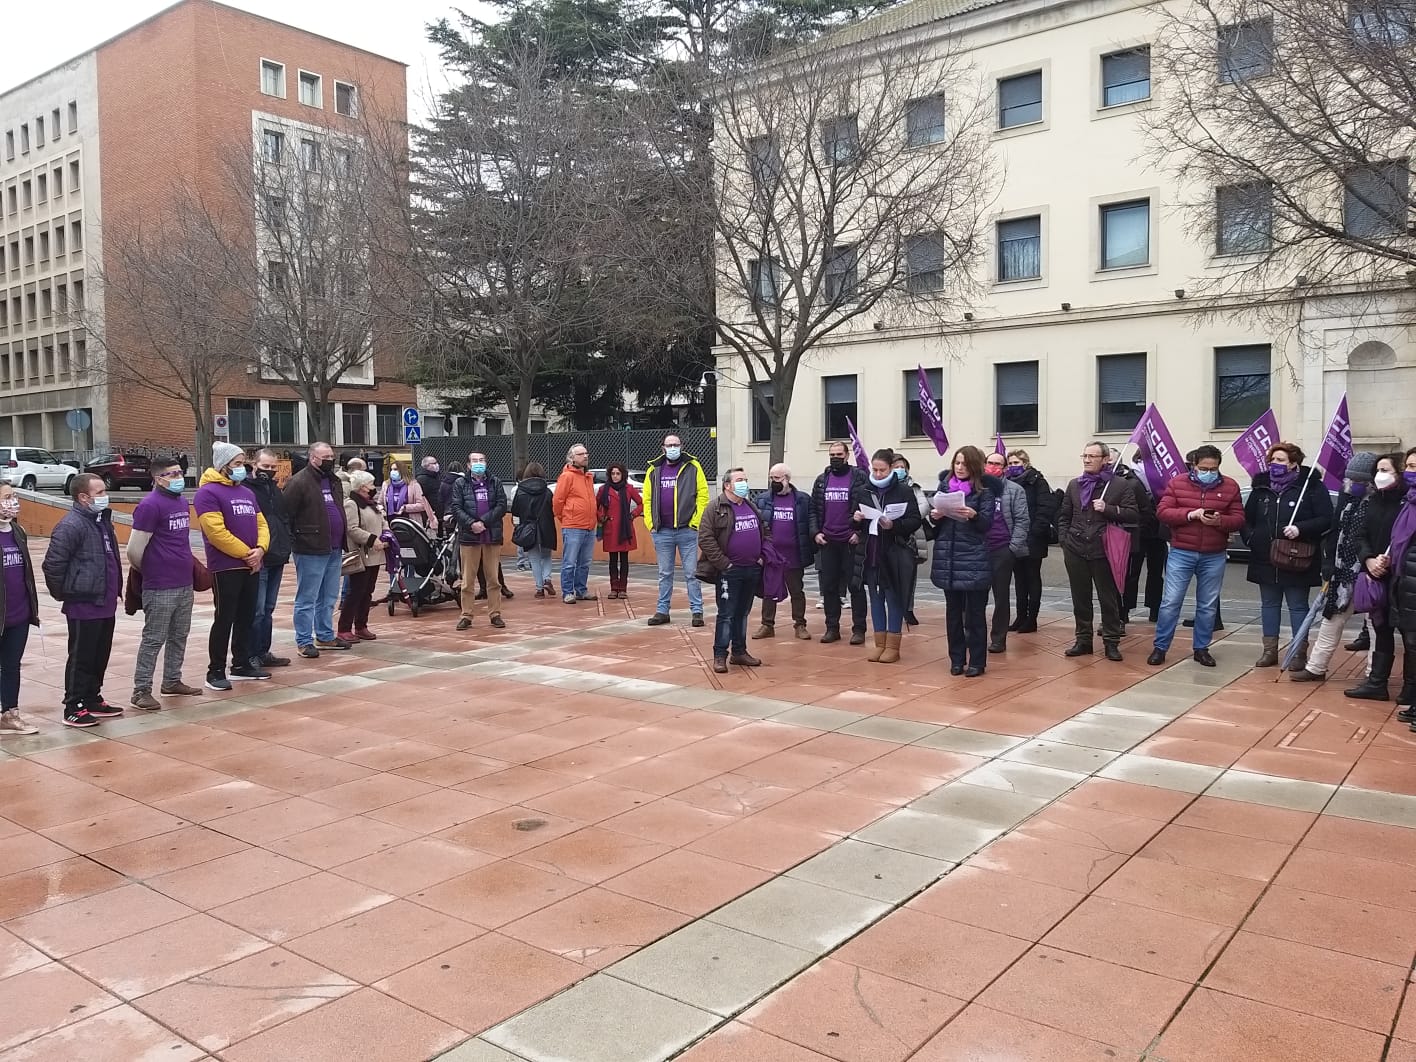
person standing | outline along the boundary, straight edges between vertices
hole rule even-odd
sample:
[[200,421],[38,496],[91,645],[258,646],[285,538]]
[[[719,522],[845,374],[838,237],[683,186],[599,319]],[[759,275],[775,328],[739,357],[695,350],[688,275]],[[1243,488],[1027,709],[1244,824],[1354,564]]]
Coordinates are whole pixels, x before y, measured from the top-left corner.
[[334,607],[340,587],[345,526],[343,505],[338,496],[339,481],[333,448],[326,442],[315,442],[310,448],[307,464],[288,479],[282,492],[291,532],[291,546],[296,576],[296,594],[293,615],[294,634],[300,657],[318,658],[321,650],[348,650],[351,643],[336,637],[334,626]]
[[[205,543],[207,565],[212,577],[215,614],[209,636],[209,662],[205,686],[219,692],[232,689],[230,680],[269,680],[270,674],[254,662],[249,640],[255,616],[260,569],[269,543],[269,530],[253,492],[244,484],[247,477],[244,453],[235,444],[220,442],[213,445],[213,466],[204,472],[193,504]],[[229,676],[225,665],[229,651],[231,663]]]
[[[1359,536],[1358,562],[1371,578],[1387,585],[1389,601],[1393,532],[1398,516],[1404,511],[1407,489],[1402,472],[1404,462],[1410,460],[1399,453],[1388,453],[1378,459],[1373,480],[1373,490],[1366,498]],[[1363,681],[1356,686],[1344,690],[1344,696],[1353,699],[1386,701],[1389,697],[1389,683],[1395,659],[1395,632],[1388,615],[1375,614],[1371,618],[1373,643],[1368,672]],[[1406,655],[1404,660],[1405,670],[1402,693],[1416,689],[1416,656]],[[1410,712],[1398,715],[1405,722],[1412,718]]]
[[881,448],[872,457],[867,496],[870,508],[885,515],[890,506],[902,506],[904,511],[895,517],[882,515],[875,519],[874,527],[867,529],[866,556],[863,580],[869,596],[875,647],[866,656],[871,662],[894,663],[899,661],[905,609],[910,582],[915,566],[914,533],[922,522],[914,497],[908,486],[893,473],[893,450]]
[[[1128,570],[1122,610],[1127,622],[1131,611],[1142,605],[1146,608],[1149,622],[1157,622],[1167,574],[1167,561],[1171,529],[1158,518],[1158,501],[1150,492],[1147,480],[1131,471],[1131,475],[1136,487],[1140,521]],[[1145,583],[1143,595],[1141,588],[1141,568],[1145,568]]]
[[1063,655],[1073,657],[1093,654],[1093,589],[1100,606],[1106,659],[1121,662],[1119,643],[1122,634],[1121,589],[1116,582],[1104,543],[1107,526],[1118,526],[1130,532],[1138,524],[1139,514],[1134,483],[1116,475],[1108,465],[1109,448],[1098,440],[1083,447],[1083,474],[1068,483],[1058,517],[1059,538],[1071,589],[1076,641]]
[[145,711],[159,711],[163,706],[152,694],[152,681],[159,651],[164,651],[163,680],[159,689],[165,695],[201,696],[202,689],[185,685],[182,674],[192,617],[194,560],[190,542],[190,508],[183,494],[186,482],[177,459],[158,457],[149,464],[154,487],[135,508],[126,554],[131,569],[141,573],[143,629],[135,663],[131,705]]
[[[815,547],[809,496],[793,486],[789,467],[779,462],[769,470],[769,490],[758,497],[757,506],[764,530],[764,537],[772,542],[783,561],[784,580],[791,605],[795,637],[801,640],[811,640],[807,630],[804,570],[812,562]],[[761,610],[761,624],[752,637],[759,639],[774,637],[777,603],[764,595]]]
[[489,473],[485,455],[473,451],[469,456],[468,471],[454,488],[450,511],[458,533],[462,580],[461,615],[455,629],[462,631],[471,628],[476,608],[476,597],[472,591],[473,581],[479,577],[485,580],[489,621],[493,628],[505,628],[501,612],[501,592],[498,577],[499,554],[503,538],[503,524],[507,509],[506,497],[501,482]]
[[1350,458],[1345,472],[1344,489],[1339,495],[1334,513],[1335,533],[1325,536],[1322,547],[1323,558],[1321,575],[1326,588],[1324,594],[1323,619],[1303,670],[1293,673],[1291,680],[1301,682],[1320,682],[1326,678],[1328,665],[1342,637],[1346,623],[1351,613],[1356,580],[1361,567],[1359,558],[1362,534],[1367,515],[1366,494],[1376,470],[1377,454],[1359,451]]
[[907,486],[914,500],[921,521],[912,538],[912,545],[915,556],[915,566],[910,575],[905,605],[904,622],[907,627],[918,626],[918,620],[914,611],[919,569],[928,559],[928,544],[923,521],[930,508],[919,485],[912,480],[910,463],[903,454],[895,453],[892,462],[892,469],[897,478]]
[[1412,730],[1416,733],[1416,446],[1404,453],[1401,483],[1402,502],[1392,526],[1385,565],[1374,565],[1389,582],[1388,609],[1385,626],[1401,631],[1403,642],[1403,682],[1397,697],[1399,719],[1412,723]]
[[374,499],[374,478],[368,471],[356,470],[350,474],[350,495],[345,501],[346,551],[356,559],[345,567],[350,584],[338,621],[338,636],[346,640],[376,641],[376,636],[367,626],[373,594],[382,568],[386,544],[382,536],[388,526]]
[[0,556],[3,560],[3,577],[0,581],[0,614],[3,618],[3,630],[0,634],[0,735],[8,734],[24,736],[38,734],[39,730],[23,718],[18,711],[22,660],[31,628],[39,625],[38,599],[32,561],[29,554],[27,536],[18,522],[20,503],[12,483],[4,482],[0,484]]
[[379,488],[378,499],[386,518],[404,517],[431,529],[433,534],[437,533],[437,517],[426,497],[419,481],[410,477],[406,463],[396,461],[389,472],[389,479]]
[[655,614],[646,621],[650,627],[670,623],[670,609],[675,571],[675,552],[684,573],[693,627],[704,626],[702,589],[696,577],[700,523],[709,502],[709,488],[705,472],[696,458],[683,453],[680,436],[672,432],[663,439],[663,453],[650,461],[644,489],[645,506],[644,521],[654,543],[658,575],[658,598]]
[[290,659],[273,654],[273,619],[285,570],[291,556],[291,537],[284,496],[276,482],[279,463],[278,455],[271,449],[265,448],[258,451],[254,459],[254,476],[246,481],[266,522],[271,541],[258,574],[256,607],[250,639],[253,666],[266,668],[289,666]]
[[95,726],[101,719],[120,716],[124,709],[107,704],[101,690],[111,652],[117,605],[122,585],[122,570],[117,541],[112,528],[108,492],[101,478],[90,473],[78,473],[73,477],[70,490],[75,503],[54,528],[42,567],[48,593],[62,604],[68,631],[63,720],[66,726],[82,728]]
[[441,504],[446,488],[438,459],[432,455],[426,455],[422,459],[416,481],[425,502],[424,523],[436,533],[439,525],[447,511]]
[[597,521],[603,529],[602,541],[609,561],[610,599],[627,598],[627,582],[629,570],[629,553],[637,547],[635,522],[643,508],[642,497],[638,489],[630,482],[627,467],[613,463],[607,468],[606,481],[599,489],[596,496]]
[[848,463],[849,449],[843,441],[832,442],[828,451],[828,467],[815,480],[812,493],[812,511],[816,534],[819,587],[824,606],[826,630],[821,639],[824,644],[839,641],[843,599],[849,593],[852,625],[850,644],[865,644],[866,604],[863,577],[865,550],[857,517],[869,485],[866,472]]
[[[1280,442],[1271,447],[1267,456],[1268,467],[1253,477],[1250,495],[1246,504],[1246,538],[1251,550],[1246,580],[1259,585],[1263,650],[1255,667],[1273,667],[1279,664],[1279,637],[1282,607],[1286,604],[1294,637],[1307,615],[1309,590],[1319,584],[1321,564],[1320,544],[1332,523],[1332,503],[1326,488],[1313,470],[1303,465],[1304,452],[1294,443]],[[1306,646],[1300,646],[1291,665],[1295,671],[1306,667]]]
[[992,653],[1006,652],[1006,634],[1012,629],[1010,616],[1011,598],[1010,588],[1016,561],[1028,555],[1031,524],[1026,494],[1020,484],[1006,478],[1006,455],[995,452],[986,456],[985,472],[994,482],[985,481],[991,492],[996,490],[996,511],[988,532],[988,541],[992,573],[991,590],[994,605],[988,651]]
[[1146,663],[1151,666],[1161,666],[1171,645],[1191,580],[1196,579],[1197,608],[1192,640],[1193,659],[1204,667],[1216,666],[1209,649],[1215,627],[1230,535],[1244,526],[1244,511],[1238,483],[1220,473],[1221,451],[1210,444],[1194,450],[1193,466],[1187,475],[1171,478],[1157,506],[1157,519],[1171,530],[1172,541],[1167,556],[1164,591],[1157,617],[1153,649]]
[[1017,556],[1014,561],[1014,583],[1017,614],[1009,629],[1019,633],[1036,633],[1042,593],[1042,564],[1048,554],[1049,545],[1055,542],[1054,531],[1059,505],[1057,496],[1042,473],[1032,466],[1027,450],[1017,449],[1009,453],[1004,473],[1007,480],[1018,484],[1023,489],[1029,516],[1029,531],[1026,555]]
[[550,577],[553,553],[557,544],[557,529],[551,506],[551,493],[545,477],[545,469],[540,463],[534,461],[527,464],[512,501],[511,512],[521,525],[530,525],[536,529],[535,543],[526,547],[536,588],[535,597],[543,598],[555,595],[555,589]]
[[744,469],[734,467],[723,476],[723,491],[705,510],[698,534],[697,578],[716,587],[717,616],[713,652],[713,672],[726,674],[729,664],[754,667],[762,662],[747,651],[747,619],[760,586],[764,536],[761,519],[750,498],[750,487]]
[[938,492],[963,494],[963,506],[947,512],[932,508],[925,519],[926,533],[934,542],[930,581],[946,594],[946,633],[952,676],[978,677],[986,672],[986,604],[993,575],[986,536],[997,511],[995,493],[988,488],[984,468],[984,455],[978,447],[964,446],[955,451],[949,472],[940,472]]
[[573,604],[588,598],[588,575],[594,548],[597,516],[593,475],[589,470],[588,449],[578,442],[569,448],[564,469],[556,481],[552,502],[553,512],[562,529],[563,554],[561,572],[561,590],[564,604]]

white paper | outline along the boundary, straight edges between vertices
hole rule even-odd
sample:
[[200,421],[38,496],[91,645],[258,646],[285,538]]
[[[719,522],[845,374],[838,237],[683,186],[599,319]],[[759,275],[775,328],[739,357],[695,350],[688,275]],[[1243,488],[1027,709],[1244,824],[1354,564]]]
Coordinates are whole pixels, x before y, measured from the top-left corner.
[[870,521],[869,535],[878,535],[878,523],[882,516],[892,521],[892,522],[902,516],[907,510],[907,505],[903,503],[893,503],[886,506],[883,511],[864,504],[859,507],[859,512]]
[[961,491],[946,492],[940,491],[934,495],[931,503],[934,510],[940,512],[948,518],[960,521],[965,519],[962,513],[966,503],[966,495]]

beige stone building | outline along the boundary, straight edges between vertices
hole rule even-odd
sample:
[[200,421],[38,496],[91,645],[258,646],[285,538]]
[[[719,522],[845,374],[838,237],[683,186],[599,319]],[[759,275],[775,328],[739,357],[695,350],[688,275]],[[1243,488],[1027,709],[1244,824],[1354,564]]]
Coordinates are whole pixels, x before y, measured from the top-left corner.
[[[855,27],[851,40],[950,47],[963,53],[994,100],[993,142],[1007,173],[994,205],[982,293],[952,325],[912,328],[885,305],[830,338],[802,365],[788,420],[786,454],[801,480],[825,465],[827,444],[850,415],[868,449],[889,445],[908,455],[924,481],[945,464],[920,432],[914,382],[917,364],[928,368],[952,445],[974,443],[990,451],[997,432],[1057,481],[1078,472],[1080,446],[1092,437],[1123,444],[1149,401],[1157,404],[1183,448],[1209,441],[1225,448],[1263,409],[1273,406],[1283,433],[1314,454],[1339,395],[1348,392],[1357,446],[1416,445],[1416,348],[1392,305],[1295,287],[1294,328],[1281,329],[1257,315],[1198,313],[1194,294],[1246,261],[1246,240],[1255,238],[1234,204],[1216,196],[1218,240],[1198,237],[1177,206],[1185,198],[1166,173],[1146,161],[1141,122],[1152,103],[1150,48],[1160,25],[1153,9],[1124,0],[917,0]],[[725,349],[718,352],[720,462],[739,461],[759,480],[766,474],[769,425],[747,389],[741,362]]]

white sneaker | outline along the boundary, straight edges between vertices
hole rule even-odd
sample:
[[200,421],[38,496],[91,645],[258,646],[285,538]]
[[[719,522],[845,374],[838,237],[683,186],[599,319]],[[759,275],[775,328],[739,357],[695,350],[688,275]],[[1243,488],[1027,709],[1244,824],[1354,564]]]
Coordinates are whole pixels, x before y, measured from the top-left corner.
[[30,725],[20,716],[17,710],[0,711],[0,734],[35,735],[39,733],[39,729]]

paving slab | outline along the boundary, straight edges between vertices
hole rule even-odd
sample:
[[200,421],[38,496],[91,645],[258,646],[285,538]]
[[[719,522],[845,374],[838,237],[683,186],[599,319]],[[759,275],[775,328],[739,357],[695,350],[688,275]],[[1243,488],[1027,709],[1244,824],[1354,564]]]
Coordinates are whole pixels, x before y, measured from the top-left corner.
[[1004,832],[1002,828],[989,827],[965,820],[902,807],[852,835],[855,839],[914,854],[959,863]]
[[1203,793],[1223,772],[1223,768],[1162,759],[1157,757],[1132,754],[1124,754],[1099,769],[1098,777],[1147,785],[1195,794]]
[[848,838],[788,871],[788,876],[895,905],[899,904],[955,867],[953,862],[921,856]]
[[913,743],[924,747],[990,757],[996,757],[1024,743],[1024,738],[956,727],[946,726],[927,736],[917,739]]
[[768,882],[709,914],[708,920],[819,955],[827,952],[885,913],[889,908],[887,904],[806,881],[783,877]]
[[1299,811],[1321,811],[1336,791],[1335,785],[1278,777],[1231,769],[1226,771],[1210,786],[1205,795],[1262,804]]

